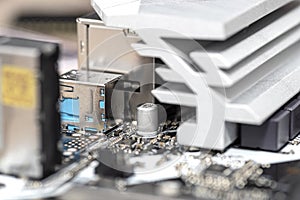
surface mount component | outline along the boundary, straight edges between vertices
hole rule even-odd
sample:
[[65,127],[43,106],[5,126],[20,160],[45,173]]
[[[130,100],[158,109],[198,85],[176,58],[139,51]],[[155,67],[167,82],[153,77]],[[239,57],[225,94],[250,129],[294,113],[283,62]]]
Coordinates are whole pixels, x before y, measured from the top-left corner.
[[[62,75],[61,74],[60,84],[61,90],[60,99],[62,123],[65,128],[72,130],[76,129],[96,132],[104,130],[113,124],[114,124],[112,109],[112,107],[117,107],[112,104],[112,94],[117,81],[118,81],[121,76],[117,74],[106,73],[87,71],[79,71],[73,70]],[[122,112],[120,109],[115,112]]]
[[60,154],[58,150],[58,145],[60,137],[60,119],[57,107],[59,96],[59,87],[57,69],[57,62],[59,55],[59,48],[57,44],[13,38],[0,38],[0,79],[1,85],[0,126],[1,139],[0,158],[0,172],[2,173],[37,179],[43,178],[55,172],[56,167],[60,162]]

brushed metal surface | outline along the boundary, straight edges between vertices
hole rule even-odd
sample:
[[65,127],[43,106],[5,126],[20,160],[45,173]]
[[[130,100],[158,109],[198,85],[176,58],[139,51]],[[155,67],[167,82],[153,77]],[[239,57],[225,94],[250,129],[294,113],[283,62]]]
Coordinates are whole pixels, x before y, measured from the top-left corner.
[[[5,105],[1,102],[2,112],[2,130],[1,134],[3,138],[3,146],[0,151],[0,168],[1,172],[11,174],[18,174],[20,175],[39,178],[42,174],[42,170],[40,153],[41,145],[40,124],[38,123],[39,111],[40,87],[37,83],[36,92],[36,104],[34,108],[30,109],[17,108],[15,107]],[[15,66],[23,67],[23,68],[31,70],[38,79],[37,67],[39,63],[39,53],[34,49],[18,47],[11,49],[7,47],[0,47],[0,54],[2,65]]]
[[[207,1],[191,0],[187,1],[179,0],[133,0],[92,0],[92,5],[99,15],[104,21],[106,25],[115,27],[130,28],[134,30],[146,28],[159,29],[173,31],[188,37],[209,40],[224,40],[263,17],[275,10],[292,1],[290,0],[233,0],[229,1],[219,0]],[[171,36],[166,32],[167,35],[162,36]]]

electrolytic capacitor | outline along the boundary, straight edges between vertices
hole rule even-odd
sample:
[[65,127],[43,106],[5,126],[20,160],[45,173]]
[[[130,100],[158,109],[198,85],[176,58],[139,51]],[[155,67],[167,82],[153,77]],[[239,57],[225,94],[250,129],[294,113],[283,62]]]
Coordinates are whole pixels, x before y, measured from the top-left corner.
[[150,103],[145,103],[137,108],[137,133],[142,136],[145,137],[152,137],[157,135],[158,125],[159,127],[158,116],[158,107],[156,104]]

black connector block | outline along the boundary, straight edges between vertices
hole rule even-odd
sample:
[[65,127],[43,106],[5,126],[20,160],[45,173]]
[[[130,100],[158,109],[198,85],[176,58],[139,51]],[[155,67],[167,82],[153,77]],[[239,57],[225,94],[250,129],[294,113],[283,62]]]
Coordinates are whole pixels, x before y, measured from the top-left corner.
[[300,99],[295,99],[285,107],[285,111],[286,110],[290,112],[290,139],[292,139],[296,137],[300,132]]
[[290,111],[285,111],[280,111],[260,126],[250,125],[241,125],[241,146],[248,148],[265,150],[272,151],[279,151],[289,141],[290,137]]

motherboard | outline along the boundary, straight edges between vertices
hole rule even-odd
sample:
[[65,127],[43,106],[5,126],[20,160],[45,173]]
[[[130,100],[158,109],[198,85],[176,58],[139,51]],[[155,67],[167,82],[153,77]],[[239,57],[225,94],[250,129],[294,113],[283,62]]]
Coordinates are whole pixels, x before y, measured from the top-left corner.
[[182,199],[235,200],[244,199],[267,200],[299,199],[300,193],[300,42],[300,2],[296,0],[212,0],[208,1],[190,0],[146,0],[132,1],[90,0],[95,12],[77,19],[78,47],[78,65],[71,70],[59,75],[59,64],[60,46],[56,43],[1,36],[0,41],[0,174],[0,199],[151,199],[156,198],[165,200]]

